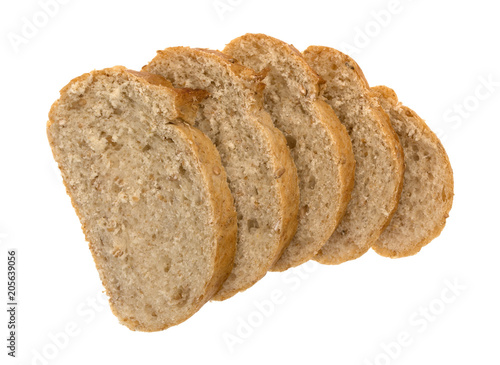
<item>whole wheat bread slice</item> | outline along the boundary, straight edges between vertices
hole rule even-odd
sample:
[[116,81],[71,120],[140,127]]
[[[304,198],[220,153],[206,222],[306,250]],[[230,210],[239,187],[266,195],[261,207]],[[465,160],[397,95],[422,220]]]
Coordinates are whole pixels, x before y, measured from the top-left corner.
[[158,76],[126,70],[121,66],[85,74],[71,81],[61,92],[60,98],[51,108],[47,130],[54,157],[60,168],[66,188],[79,218],[113,311],[122,324],[133,330],[156,331],[178,324],[193,315],[220,287],[231,271],[236,245],[236,213],[218,152],[208,138],[184,122],[191,122],[196,113],[196,103],[207,95],[202,91],[173,89],[167,81]]
[[424,246],[440,234],[445,225],[453,200],[453,172],[447,155],[440,141],[421,118],[412,110],[400,103],[396,94],[392,89],[384,86],[378,86],[371,89],[376,96],[380,104],[390,117],[391,123],[401,142],[405,157],[405,165],[404,184],[398,207],[390,223],[378,239],[373,248],[376,252],[384,256],[395,258],[409,256],[417,253]]
[[271,270],[283,271],[312,259],[332,234],[340,221],[347,207],[354,182],[354,169],[355,163],[350,139],[345,127],[341,124],[330,106],[319,98],[319,86],[322,81],[307,63],[299,51],[292,46],[275,38],[262,34],[247,34],[231,41],[225,48],[223,52],[258,72],[266,72],[264,95],[264,106],[271,116],[275,125],[285,135],[298,172],[300,191],[300,201],[299,218],[297,231],[289,246]]
[[273,125],[269,114],[264,111],[262,103],[262,76],[243,66],[230,57],[216,51],[183,47],[175,47],[159,51],[157,56],[143,69],[149,72],[161,75],[178,87],[186,87],[207,90],[211,95],[202,102],[195,124],[209,137],[218,149],[227,172],[230,188],[233,194],[238,218],[238,241],[233,272],[213,299],[224,300],[249,287],[265,275],[268,270],[279,257],[296,231],[299,196],[298,191],[297,173],[283,135]]
[[397,206],[402,188],[404,169],[404,161],[402,148],[386,114],[371,93],[367,82],[359,66],[348,56],[334,49],[320,46],[312,46],[303,52],[306,60],[325,81],[322,91],[322,95],[327,103],[331,106],[350,135],[356,162],[355,183],[345,216],[332,236],[315,258],[318,262],[326,264],[337,264],[360,257],[373,245],[389,222]]

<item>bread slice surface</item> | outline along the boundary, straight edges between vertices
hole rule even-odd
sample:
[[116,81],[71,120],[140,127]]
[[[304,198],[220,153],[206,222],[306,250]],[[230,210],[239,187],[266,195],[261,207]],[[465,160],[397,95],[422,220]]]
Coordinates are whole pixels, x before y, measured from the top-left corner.
[[133,330],[158,331],[180,323],[194,314],[220,287],[231,271],[236,245],[236,213],[218,152],[208,138],[198,130],[185,123],[195,116],[198,102],[206,96],[206,92],[190,90],[176,90],[165,80],[157,76],[133,71],[118,66],[85,74],[71,81],[61,92],[60,98],[51,108],[47,130],[54,157],[58,164],[68,193],[79,218],[113,311],[122,324]]
[[403,189],[397,209],[389,224],[372,248],[383,256],[394,258],[409,256],[417,253],[423,247],[440,234],[444,227],[453,202],[453,172],[446,151],[437,137],[426,124],[414,111],[400,103],[396,94],[393,90],[385,86],[378,86],[371,88],[382,107],[390,117],[391,123],[399,138],[403,148],[405,157],[405,169]]
[[189,87],[208,91],[211,95],[201,103],[195,126],[201,129],[212,141],[219,151],[224,166],[227,172],[230,189],[233,194],[238,218],[238,241],[234,267],[230,276],[214,299],[224,300],[248,288],[265,275],[268,270],[280,256],[296,231],[299,196],[296,169],[287,147],[285,138],[274,126],[268,113],[262,107],[262,76],[225,55],[216,51],[183,47],[175,47],[159,51],[157,55],[143,70],[160,75],[177,87]]
[[331,106],[341,121],[346,127],[351,138],[356,164],[355,181],[350,202],[343,218],[336,230],[314,259],[325,264],[337,264],[360,257],[373,245],[389,222],[396,209],[402,189],[404,169],[403,151],[388,117],[369,90],[368,84],[359,66],[348,56],[334,49],[320,46],[311,46],[303,52],[304,56],[313,69],[325,80],[322,90],[322,95],[327,103]]
[[259,72],[265,72],[264,106],[271,116],[275,125],[285,135],[298,172],[300,191],[300,202],[298,226],[297,231],[289,246],[273,267],[272,271],[282,271],[301,264],[313,258],[330,237],[340,221],[347,207],[354,181],[354,173],[355,163],[350,139],[345,127],[341,124],[330,106],[319,98],[319,86],[322,81],[307,63],[299,51],[292,46],[275,38],[262,34],[247,34],[231,41],[223,51],[243,64]]

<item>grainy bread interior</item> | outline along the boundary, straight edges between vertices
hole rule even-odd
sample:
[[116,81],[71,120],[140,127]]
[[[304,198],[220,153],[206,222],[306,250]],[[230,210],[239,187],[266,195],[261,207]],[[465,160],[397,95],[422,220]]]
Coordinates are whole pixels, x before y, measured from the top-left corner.
[[402,188],[404,169],[403,152],[397,137],[390,124],[389,117],[382,109],[369,90],[368,84],[359,67],[351,58],[334,49],[320,46],[312,46],[303,52],[306,60],[325,81],[322,91],[322,95],[327,103],[331,106],[341,121],[346,127],[351,139],[356,162],[355,183],[347,210],[343,219],[334,233],[315,258],[318,262],[326,264],[337,264],[360,257],[373,245],[390,220],[397,206]]
[[238,242],[233,271],[214,299],[224,300],[249,287],[265,275],[268,270],[279,257],[296,231],[299,196],[298,191],[297,173],[286,144],[285,138],[273,125],[269,114],[264,111],[262,104],[262,76],[219,52],[201,49],[193,49],[185,47],[175,47],[159,51],[157,56],[143,69],[149,72],[161,75],[178,87],[186,87],[207,90],[211,95],[202,102],[195,124],[210,138],[219,151],[224,166],[227,172],[230,189],[233,194],[238,218]]
[[64,182],[80,220],[113,311],[121,323],[133,330],[156,331],[178,324],[193,315],[220,287],[231,271],[236,242],[236,214],[223,167],[216,149],[205,135],[185,123],[196,115],[196,100],[206,96],[206,91],[174,90],[167,81],[157,76],[127,70],[121,66],[85,74],[71,81],[61,92],[61,96],[50,111],[47,132],[54,156],[61,170]]
[[340,221],[347,207],[354,181],[354,167],[355,163],[350,139],[345,128],[339,121],[331,107],[319,98],[319,86],[322,81],[293,46],[274,38],[261,34],[247,34],[231,41],[225,48],[223,52],[258,72],[265,72],[264,106],[271,116],[275,125],[285,136],[298,172],[300,191],[300,206],[297,232],[281,257],[272,268],[273,271],[282,271],[301,264],[314,257],[332,234]]
[[378,239],[373,247],[376,252],[384,256],[395,258],[416,254],[424,246],[440,234],[446,222],[453,200],[453,172],[447,155],[440,141],[421,118],[413,111],[400,103],[396,94],[392,89],[384,86],[378,86],[371,89],[376,96],[380,104],[390,117],[391,123],[401,142],[405,157],[405,169],[403,190],[398,207],[390,223]]

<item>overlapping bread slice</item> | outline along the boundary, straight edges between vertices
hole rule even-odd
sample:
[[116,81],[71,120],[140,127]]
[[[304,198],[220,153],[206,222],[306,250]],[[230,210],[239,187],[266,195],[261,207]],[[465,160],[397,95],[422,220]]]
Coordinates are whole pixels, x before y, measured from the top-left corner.
[[320,46],[310,46],[303,54],[307,61],[325,81],[322,91],[322,95],[327,103],[331,106],[350,135],[356,162],[355,183],[346,213],[338,227],[327,243],[320,251],[315,259],[323,264],[337,264],[360,257],[373,245],[390,220],[397,206],[402,188],[404,169],[404,161],[402,148],[386,114],[370,91],[366,80],[359,66],[349,57],[334,49]]
[[238,218],[238,241],[234,267],[230,276],[214,299],[223,300],[251,286],[263,276],[279,257],[296,231],[299,195],[298,190],[297,173],[286,144],[285,138],[273,125],[269,115],[262,107],[262,76],[243,66],[228,56],[216,51],[183,47],[175,47],[159,51],[157,56],[143,69],[160,75],[171,81],[176,87],[187,87],[206,90],[211,94],[202,103],[195,125],[207,135],[219,150],[223,164],[226,169],[230,188],[233,194]]
[[258,72],[265,72],[264,107],[271,115],[274,123],[285,135],[298,172],[300,191],[300,203],[298,229],[289,246],[273,267],[273,271],[282,271],[310,260],[328,240],[343,216],[349,200],[354,180],[354,159],[351,143],[345,127],[341,124],[330,106],[320,99],[319,92],[320,77],[312,70],[300,53],[294,47],[279,40],[262,34],[247,34],[230,42],[223,52]]
[[196,129],[185,123],[196,115],[196,103],[207,95],[202,91],[173,89],[167,81],[157,76],[127,70],[121,66],[85,74],[71,81],[61,92],[60,99],[52,106],[47,127],[48,138],[68,192],[79,218],[113,311],[121,323],[133,330],[156,331],[178,324],[193,315],[220,287],[231,271],[235,251],[237,230],[235,209],[218,152],[209,139]]
[[440,141],[421,118],[412,110],[400,103],[396,94],[392,89],[384,86],[378,86],[371,89],[377,98],[380,104],[390,117],[392,125],[399,138],[403,148],[405,157],[405,165],[404,184],[398,207],[390,223],[378,239],[372,248],[379,254],[394,258],[412,255],[420,251],[420,249],[440,234],[446,222],[453,200],[453,172],[447,155]]

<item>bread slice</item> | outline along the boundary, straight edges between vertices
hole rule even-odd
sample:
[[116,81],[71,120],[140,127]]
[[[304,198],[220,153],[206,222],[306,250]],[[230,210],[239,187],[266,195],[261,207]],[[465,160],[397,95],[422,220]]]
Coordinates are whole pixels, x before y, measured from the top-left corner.
[[247,34],[230,42],[223,51],[243,64],[259,72],[266,72],[264,95],[264,107],[270,114],[276,127],[285,135],[298,172],[300,191],[299,221],[297,231],[289,246],[271,270],[282,271],[301,264],[311,259],[327,241],[340,221],[347,207],[354,181],[354,167],[355,163],[350,139],[345,127],[341,124],[330,106],[319,98],[319,85],[322,81],[293,46],[264,34]]
[[73,80],[62,90],[60,99],[52,106],[47,127],[48,136],[54,157],[58,164],[68,193],[79,218],[102,281],[110,300],[112,310],[122,324],[133,330],[156,331],[178,324],[193,315],[220,287],[231,271],[237,236],[236,214],[219,155],[210,140],[199,131],[183,122],[192,120],[196,112],[196,100],[206,96],[206,92],[173,89],[167,81],[157,76],[127,70],[121,66],[85,74]]
[[298,191],[297,173],[286,144],[285,138],[273,125],[269,114],[264,111],[262,103],[262,76],[243,66],[228,56],[216,51],[183,47],[175,47],[159,51],[157,56],[143,69],[149,72],[161,75],[178,87],[187,87],[206,90],[212,95],[203,101],[195,123],[212,141],[218,149],[227,172],[230,188],[233,194],[238,218],[238,241],[234,267],[230,276],[214,299],[224,300],[249,287],[265,275],[268,270],[279,257],[296,231],[299,196]]
[[356,161],[355,184],[345,216],[332,236],[315,258],[318,262],[326,264],[337,264],[360,257],[373,245],[390,220],[397,206],[402,188],[404,169],[403,151],[396,135],[390,124],[389,117],[382,109],[369,90],[368,84],[359,66],[348,56],[334,49],[320,46],[312,46],[303,52],[306,60],[326,82],[322,91],[322,95],[346,127],[351,138]]
[[391,123],[399,138],[404,151],[406,167],[404,177],[404,184],[398,207],[390,223],[378,239],[373,248],[376,252],[384,256],[395,258],[416,254],[424,246],[440,234],[445,225],[453,200],[453,172],[447,155],[440,141],[421,118],[413,111],[400,103],[396,94],[392,89],[384,86],[378,86],[371,89],[376,96],[380,104],[390,117]]

